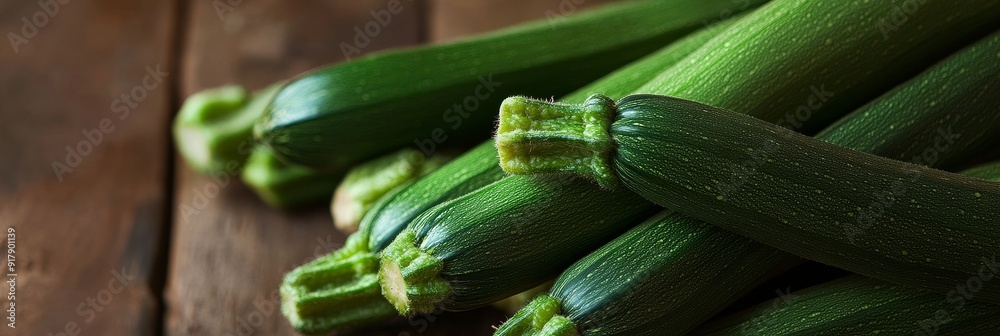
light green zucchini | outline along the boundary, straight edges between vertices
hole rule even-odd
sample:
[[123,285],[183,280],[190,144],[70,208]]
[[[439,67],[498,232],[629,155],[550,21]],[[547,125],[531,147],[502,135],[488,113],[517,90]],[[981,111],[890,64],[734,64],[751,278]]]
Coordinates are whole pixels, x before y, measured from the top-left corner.
[[272,207],[287,209],[329,202],[334,190],[344,173],[344,169],[334,169],[327,171],[321,171],[305,167],[287,164],[276,158],[267,147],[258,145],[254,147],[241,172],[241,180],[247,185],[252,188],[259,197]]
[[276,84],[251,94],[243,86],[231,85],[205,90],[188,97],[175,118],[173,128],[174,141],[179,152],[189,166],[204,174],[214,174],[225,173],[236,175],[256,144],[252,135],[252,130],[255,120],[262,115],[265,108],[280,86]]

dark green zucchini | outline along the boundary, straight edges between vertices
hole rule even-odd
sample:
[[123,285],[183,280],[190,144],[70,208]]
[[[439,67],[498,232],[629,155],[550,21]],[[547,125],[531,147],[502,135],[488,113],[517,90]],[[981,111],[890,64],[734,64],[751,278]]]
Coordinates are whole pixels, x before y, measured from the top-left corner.
[[[550,293],[533,306],[517,314],[498,329],[497,336],[522,335],[561,335],[557,333],[542,333],[541,329],[570,331],[591,335],[639,335],[645,333],[660,335],[683,334],[718,311],[781,261],[786,254],[736,234],[679,214],[671,214],[638,226],[570,267],[559,277]],[[1000,127],[1000,115],[992,112],[997,104],[983,104],[989,97],[1000,96],[1000,86],[982,79],[997,81],[1000,76],[1000,67],[980,72],[977,76],[957,76],[967,74],[966,67],[994,56],[981,50],[992,41],[987,39],[965,49],[849,115],[819,134],[817,139],[887,157],[908,157],[921,154],[941,141],[938,129],[945,120],[950,127],[971,135],[954,142],[930,164],[962,165],[982,151],[984,134]],[[1000,170],[992,173],[989,165],[962,173],[970,176],[984,178],[1000,176]],[[942,103],[927,104],[924,99],[912,99],[915,91],[934,92],[923,97]]]
[[721,11],[736,12],[759,5],[765,0],[674,0],[625,2],[571,16],[555,24],[537,22],[457,42],[383,53],[319,69],[293,79],[280,90],[253,132],[284,161],[319,168],[351,165],[404,146],[415,145],[428,154],[446,143],[454,145],[469,139],[486,139],[495,118],[496,108],[504,97],[514,94],[561,96],[589,83],[702,27],[704,21],[718,17]]
[[602,190],[591,184],[574,178],[510,176],[474,192],[432,208],[419,216],[382,252],[379,279],[383,294],[403,316],[431,312],[437,309],[448,311],[462,311],[490,304],[538,285],[554,277],[574,261],[636,224],[656,208],[637,195],[626,191],[614,192]]
[[[1000,250],[1000,236],[997,232],[996,206],[1000,200],[1000,185],[856,151],[808,137],[752,117],[684,99],[654,95],[632,95],[616,103],[603,96],[595,96],[583,106],[567,106],[515,98],[504,102],[505,112],[514,120],[532,120],[543,109],[547,116],[571,118],[584,112],[597,122],[556,127],[536,119],[533,130],[501,140],[501,165],[508,161],[504,153],[546,153],[554,159],[540,158],[514,170],[531,173],[535,162],[541,162],[537,173],[561,169],[583,171],[566,158],[580,153],[580,138],[558,133],[560,129],[603,129],[609,149],[590,146],[596,167],[587,175],[610,187],[620,183],[652,202],[789,252],[807,258],[876,278],[945,293],[956,284],[974,275],[983,267],[981,260]],[[743,182],[719,191],[719,182],[730,178],[734,168],[749,160],[756,163]],[[985,287],[980,299],[1000,303],[1000,287]],[[525,156],[514,160],[525,164]]]
[[763,335],[780,336],[803,335],[887,335],[940,336],[991,335],[1000,330],[1000,306],[985,302],[967,301],[959,295],[950,296],[854,275],[790,294],[790,298],[783,302],[762,304],[742,312],[699,327],[692,335]]

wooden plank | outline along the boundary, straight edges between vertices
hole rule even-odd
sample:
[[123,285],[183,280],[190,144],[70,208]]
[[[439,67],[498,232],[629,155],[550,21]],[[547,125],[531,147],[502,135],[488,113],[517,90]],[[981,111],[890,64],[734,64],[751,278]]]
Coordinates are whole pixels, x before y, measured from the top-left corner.
[[[290,214],[270,209],[242,184],[232,181],[219,186],[213,179],[196,174],[178,161],[174,208],[174,228],[166,299],[167,307],[164,330],[167,335],[295,335],[278,310],[277,288],[284,273],[305,262],[340,247],[345,237],[334,230],[328,213],[324,207]],[[403,2],[403,11],[392,16],[391,21],[367,42],[356,43],[357,30],[374,21],[370,11],[385,10],[387,1],[303,1],[292,4],[276,0],[247,1],[216,11],[211,1],[191,2],[182,58],[182,98],[202,89],[229,83],[236,83],[259,88],[317,66],[358,56],[342,52],[341,42],[351,44],[364,52],[419,43],[422,10],[415,3]],[[186,216],[181,211],[182,206],[193,206],[199,212]],[[216,196],[199,199],[204,192],[219,190]],[[397,334],[399,330],[383,329],[382,335]]]
[[164,252],[167,190],[168,133],[163,126],[168,122],[175,72],[171,59],[176,15],[174,2],[152,1],[103,0],[74,2],[38,1],[4,2],[0,7],[0,30],[7,37],[0,53],[0,99],[3,103],[0,139],[0,229],[13,228],[16,281],[16,329],[1,325],[3,335],[155,335],[160,319],[158,294],[163,268],[157,255]]
[[557,20],[580,10],[584,10],[615,1],[611,0],[521,0],[501,1],[433,0],[428,13],[430,20],[428,26],[428,31],[430,39],[437,42],[451,40],[459,37],[493,30],[514,24],[532,20]]

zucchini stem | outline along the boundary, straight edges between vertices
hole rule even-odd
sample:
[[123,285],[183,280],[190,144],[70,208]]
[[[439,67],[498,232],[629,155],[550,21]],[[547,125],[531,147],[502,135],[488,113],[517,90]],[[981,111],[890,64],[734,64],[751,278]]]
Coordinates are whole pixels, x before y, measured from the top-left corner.
[[407,148],[373,160],[351,169],[340,183],[335,192],[330,206],[336,228],[345,233],[352,233],[358,230],[358,226],[364,216],[380,198],[394,190],[412,183],[423,176],[435,170],[447,162],[451,158],[443,155],[434,155],[427,157],[420,151],[411,148]]
[[187,163],[196,170],[205,174],[223,172],[235,173],[248,157],[255,142],[252,137],[252,128],[255,122],[263,113],[265,108],[273,97],[280,85],[276,84],[251,94],[243,87],[236,85],[225,86],[201,91],[187,98],[175,119],[173,133],[178,150]]
[[292,325],[295,330],[301,333],[318,333],[349,326],[360,326],[384,320],[396,315],[395,309],[383,298],[377,281],[378,257],[376,253],[372,253],[362,235],[350,235],[344,248],[299,267],[286,275],[280,288],[282,300],[282,312]]
[[534,336],[579,336],[577,328],[569,318],[558,314],[561,312],[560,304],[558,300],[546,294],[541,294],[533,300],[510,319],[506,322],[495,332],[494,336],[511,336],[515,335]]
[[244,165],[241,175],[242,181],[253,189],[261,199],[273,207],[287,209],[325,202],[329,202],[336,186],[344,172],[340,170],[321,171],[306,167],[288,164],[279,160],[268,147],[262,144],[257,144],[253,149],[252,153]]
[[499,152],[501,167],[507,172],[513,174],[565,173],[573,173],[591,177],[604,188],[617,187],[618,181],[612,169],[611,156],[614,146],[609,130],[616,114],[615,101],[600,94],[590,96],[583,104],[569,104],[538,100],[522,97],[512,97],[505,99],[500,108],[500,120],[495,141]]
[[381,265],[378,276],[383,294],[399,313],[405,316],[411,316],[421,313],[428,314],[434,312],[436,304],[449,296],[452,292],[451,287],[439,276],[443,266],[441,260],[419,249],[416,245],[416,233],[408,229],[402,232],[382,253]]

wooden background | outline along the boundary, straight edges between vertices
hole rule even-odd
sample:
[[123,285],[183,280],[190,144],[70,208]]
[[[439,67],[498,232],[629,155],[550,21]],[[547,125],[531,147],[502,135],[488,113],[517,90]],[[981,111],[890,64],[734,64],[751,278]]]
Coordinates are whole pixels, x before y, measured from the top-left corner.
[[[346,1],[213,0],[161,1],[92,0],[61,3],[54,1],[0,1],[0,29],[10,41],[12,33],[25,39],[0,47],[0,114],[0,225],[16,229],[16,330],[2,326],[3,334],[34,335],[294,335],[277,308],[276,289],[283,272],[340,246],[345,237],[334,230],[325,208],[287,214],[269,209],[236,180],[218,182],[190,171],[177,157],[168,134],[172,117],[183,98],[202,89],[235,82],[256,89],[320,65],[344,60],[339,43],[354,41],[355,30],[372,20],[370,11],[387,8],[384,0]],[[479,1],[445,0],[401,0],[402,9],[362,52],[442,41],[541,17],[567,3],[587,8],[608,0],[501,0]],[[499,311],[483,310],[408,321],[401,318],[380,328],[337,333],[341,335],[486,335],[505,318]],[[115,100],[128,92],[144,97],[130,104]],[[198,210],[187,216],[179,209],[186,205]],[[161,79],[145,77],[159,68]],[[108,133],[96,132],[104,121]],[[65,165],[59,174],[53,165]],[[67,151],[74,147],[79,159]]]

